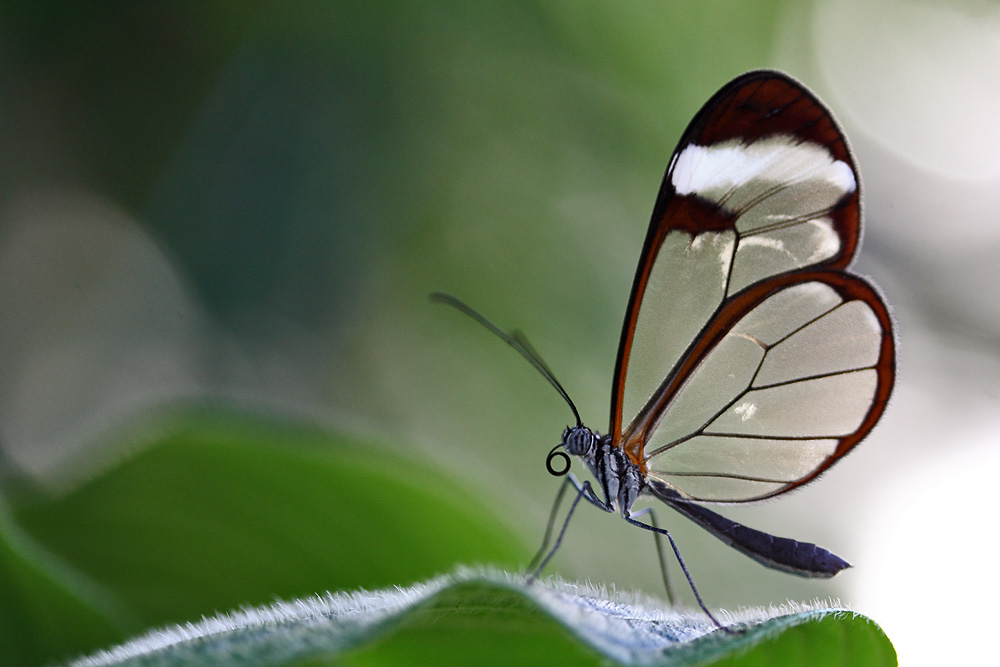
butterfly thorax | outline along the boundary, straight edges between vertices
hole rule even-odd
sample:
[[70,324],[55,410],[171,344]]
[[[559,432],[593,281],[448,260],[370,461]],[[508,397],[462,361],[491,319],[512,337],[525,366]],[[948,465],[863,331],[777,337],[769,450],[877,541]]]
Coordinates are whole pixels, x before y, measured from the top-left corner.
[[580,457],[598,482],[603,492],[605,509],[610,512],[616,512],[628,517],[630,509],[645,487],[645,481],[641,471],[620,448],[613,446],[610,435],[603,436],[585,426],[580,425],[567,428],[563,435],[563,444],[567,453]]

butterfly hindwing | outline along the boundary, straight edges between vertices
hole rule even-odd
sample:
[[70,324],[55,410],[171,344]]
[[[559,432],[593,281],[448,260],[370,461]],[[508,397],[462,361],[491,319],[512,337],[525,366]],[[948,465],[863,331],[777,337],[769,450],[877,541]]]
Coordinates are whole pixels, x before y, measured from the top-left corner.
[[686,357],[657,405],[644,412],[636,434],[644,441],[643,456],[647,478],[670,486],[689,498],[707,501],[746,501],[776,495],[811,480],[849,450],[871,429],[887,402],[893,379],[893,350],[889,312],[872,287],[857,277],[833,271],[810,271],[778,277],[755,285],[727,303]]

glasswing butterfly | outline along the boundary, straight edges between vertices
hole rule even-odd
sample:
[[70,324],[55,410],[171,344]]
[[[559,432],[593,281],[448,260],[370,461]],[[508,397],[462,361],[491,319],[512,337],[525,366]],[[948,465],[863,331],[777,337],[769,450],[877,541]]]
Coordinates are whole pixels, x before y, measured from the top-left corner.
[[[576,408],[551,371],[520,332],[505,333],[457,298],[439,293],[431,296],[470,315],[518,351],[558,390],[577,418],[546,459],[550,474],[567,475],[571,455],[580,457],[597,482],[596,487],[569,474],[559,491],[530,580],[539,574],[556,550],[580,499],[655,533],[668,596],[672,598],[659,536],[667,537],[701,608],[721,628],[701,599],[669,533],[658,525],[649,507],[633,513],[633,504],[643,495],[654,496],[728,544],[766,566],[804,577],[830,578],[850,564],[820,546],[771,535],[740,525],[704,507],[700,502],[743,503],[778,496],[814,480],[861,441],[880,419],[892,390],[895,366],[893,322],[883,299],[868,281],[848,271],[862,236],[859,175],[844,135],[828,110],[809,90],[782,72],[760,70],[741,75],[718,91],[692,119],[672,157],[656,200],[625,315],[612,386],[610,428],[604,436],[583,425]],[[552,548],[548,548],[558,507],[569,484],[577,493]]]

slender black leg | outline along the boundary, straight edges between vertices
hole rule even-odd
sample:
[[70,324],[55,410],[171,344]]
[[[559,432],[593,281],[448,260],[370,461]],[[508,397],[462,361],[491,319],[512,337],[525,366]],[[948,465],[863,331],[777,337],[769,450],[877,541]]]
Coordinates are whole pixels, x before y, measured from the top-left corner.
[[657,530],[653,533],[661,571],[662,578],[665,588],[668,600],[671,606],[675,606],[675,598],[669,576],[666,558],[662,542],[662,538],[655,514],[652,508],[648,507],[629,516],[635,519],[645,515],[649,516],[651,525]]
[[696,587],[684,561],[672,537],[667,530],[651,525],[643,523],[629,517],[625,517],[630,524],[640,527],[658,534],[666,536],[678,561],[699,606],[702,610],[718,628],[729,634],[741,634],[740,631],[733,630],[722,625],[709,610],[703,601]]
[[570,483],[581,493],[586,493],[585,499],[597,508],[607,512],[614,512],[613,508],[599,499],[589,482],[582,483],[571,473],[566,476]]
[[566,478],[560,486],[551,509],[543,539],[542,543],[538,551],[531,560],[526,568],[533,572],[548,548],[557,513],[567,488],[570,484],[570,479]]
[[571,485],[575,487],[579,494],[586,494],[584,499],[602,510],[609,511],[607,507],[597,497],[588,483],[585,487],[573,474],[569,473],[561,485],[554,501],[548,520],[541,547],[529,563],[527,569],[533,572],[548,548],[556,517],[567,488]]
[[[602,509],[609,509],[598,500],[588,481],[580,483],[571,474],[567,478],[567,482],[573,484],[577,489],[577,494],[568,511],[566,517],[551,549],[529,576],[527,581],[528,585],[532,584],[536,579],[560,546],[572,516],[581,499],[586,499]],[[545,542],[546,545],[551,534],[547,530]],[[560,496],[566,487],[565,483],[560,491]],[[561,499],[557,495],[557,506]]]

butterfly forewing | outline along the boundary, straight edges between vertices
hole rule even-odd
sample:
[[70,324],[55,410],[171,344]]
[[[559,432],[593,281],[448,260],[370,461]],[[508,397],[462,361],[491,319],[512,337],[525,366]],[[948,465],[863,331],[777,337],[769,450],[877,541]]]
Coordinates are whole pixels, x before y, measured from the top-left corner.
[[893,380],[891,321],[879,296],[866,282],[843,272],[857,248],[860,222],[858,175],[843,136],[825,107],[794,80],[774,72],[755,72],[734,80],[707,103],[685,132],[665,176],[640,261],[624,325],[612,401],[612,438],[658,484],[668,484],[692,499],[739,501],[775,495],[812,479],[863,437],[880,415]]

